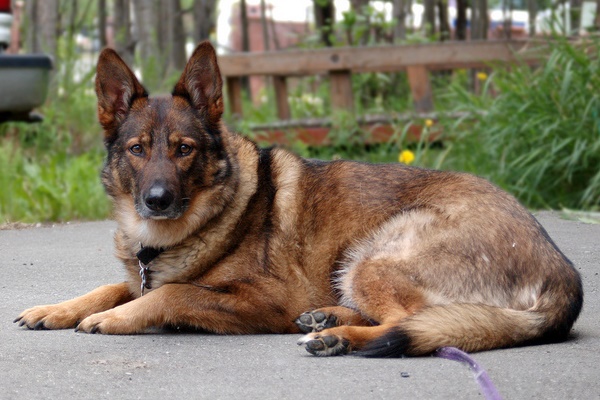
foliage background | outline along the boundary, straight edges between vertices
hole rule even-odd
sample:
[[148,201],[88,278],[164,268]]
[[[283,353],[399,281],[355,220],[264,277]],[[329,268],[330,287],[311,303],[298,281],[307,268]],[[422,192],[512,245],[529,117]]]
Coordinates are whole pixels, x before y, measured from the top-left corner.
[[[438,119],[429,122],[419,115],[406,116],[413,105],[405,74],[357,74],[352,77],[357,114],[383,113],[393,115],[403,111],[403,117],[392,123],[396,133],[388,143],[371,144],[368,133],[359,127],[354,116],[330,111],[328,82],[320,77],[309,77],[298,82],[290,93],[293,118],[330,117],[333,126],[330,135],[332,146],[311,147],[299,142],[291,143],[290,148],[303,156],[327,159],[349,159],[374,162],[399,162],[399,154],[413,153],[412,166],[465,171],[485,177],[514,194],[529,208],[600,210],[600,106],[598,98],[600,91],[599,38],[592,35],[582,40],[574,41],[556,37],[547,61],[538,67],[516,66],[507,69],[500,65],[490,66],[490,74],[481,79],[481,90],[473,91],[473,75],[466,71],[435,74],[432,79]],[[39,124],[3,123],[0,127],[0,222],[37,222],[100,219],[110,217],[110,206],[101,185],[99,175],[104,156],[101,130],[96,120],[93,87],[94,63],[80,64],[91,56],[82,53],[73,34],[58,36],[56,50],[56,69],[48,102],[41,110],[46,119]],[[226,116],[229,125],[235,130],[252,138],[251,124],[273,121],[276,117],[272,90],[267,89],[260,104],[252,103],[246,97],[244,110],[250,110],[242,122]],[[180,73],[180,69],[158,65],[151,59],[142,59],[138,53],[133,62],[155,89],[168,90]],[[93,8],[78,7],[66,14],[73,23],[66,32],[74,33],[95,24]],[[358,18],[351,27],[346,19],[334,27],[342,38],[348,35],[348,29],[357,29],[350,37],[359,40],[368,21]],[[408,131],[412,125],[424,126],[420,141],[409,140]],[[433,39],[417,33],[406,40],[426,42]],[[394,29],[373,18],[384,29]],[[307,47],[315,46],[308,37]],[[182,2],[191,8],[193,1]],[[435,141],[430,140],[434,134],[439,135]]]

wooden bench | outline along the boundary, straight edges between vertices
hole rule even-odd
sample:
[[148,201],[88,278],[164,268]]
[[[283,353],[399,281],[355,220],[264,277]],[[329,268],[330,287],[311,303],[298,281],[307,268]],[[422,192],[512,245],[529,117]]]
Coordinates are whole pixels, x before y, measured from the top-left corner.
[[278,118],[283,121],[291,118],[286,79],[292,76],[304,76],[324,74],[330,78],[330,85],[332,108],[353,111],[354,103],[351,80],[352,73],[373,72],[389,72],[406,71],[414,104],[414,110],[420,113],[433,111],[433,99],[429,75],[430,70],[450,70],[460,68],[486,68],[495,62],[512,63],[519,61],[530,63],[539,62],[544,43],[519,40],[508,41],[485,41],[451,42],[426,44],[331,48],[254,53],[237,53],[219,56],[219,61],[222,75],[226,79],[228,103],[233,114],[242,115],[242,77],[254,75],[273,76]]

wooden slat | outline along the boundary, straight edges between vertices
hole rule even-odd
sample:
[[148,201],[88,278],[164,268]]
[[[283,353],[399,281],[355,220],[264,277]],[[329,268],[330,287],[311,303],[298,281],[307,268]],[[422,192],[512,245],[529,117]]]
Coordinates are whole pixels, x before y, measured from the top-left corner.
[[278,117],[281,120],[287,120],[291,118],[290,107],[288,101],[288,95],[286,77],[281,75],[273,76],[273,81],[275,93],[276,102]]
[[354,101],[351,78],[351,72],[347,70],[345,71],[331,71],[329,75],[330,77],[330,89],[332,105],[332,108],[346,110],[350,112],[354,112]]
[[515,52],[524,48],[529,42],[513,40],[514,41],[486,41],[452,42],[410,45],[332,48],[308,50],[298,50],[256,53],[237,53],[219,56],[220,70],[224,76],[271,75],[310,75],[329,71],[348,70],[353,72],[396,71],[415,65],[422,65],[429,69],[471,67],[482,67],[493,61],[515,62],[519,59],[528,60],[539,59],[539,53],[524,51],[515,57]]
[[243,112],[242,107],[242,81],[240,77],[226,77],[227,93],[227,103],[230,108],[232,114],[236,115],[241,117]]
[[433,111],[433,99],[428,70],[423,66],[409,66],[407,69],[407,75],[412,94],[415,111],[421,113]]

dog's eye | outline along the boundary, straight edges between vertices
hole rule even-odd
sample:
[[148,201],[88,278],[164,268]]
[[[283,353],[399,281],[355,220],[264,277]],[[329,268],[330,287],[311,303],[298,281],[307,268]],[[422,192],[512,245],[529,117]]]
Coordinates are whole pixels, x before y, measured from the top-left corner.
[[181,144],[179,148],[179,151],[180,155],[184,155],[182,156],[189,155],[192,151],[192,147],[188,145],[184,144]]
[[132,154],[140,156],[143,152],[143,149],[141,145],[137,144],[132,146],[131,146],[129,150]]

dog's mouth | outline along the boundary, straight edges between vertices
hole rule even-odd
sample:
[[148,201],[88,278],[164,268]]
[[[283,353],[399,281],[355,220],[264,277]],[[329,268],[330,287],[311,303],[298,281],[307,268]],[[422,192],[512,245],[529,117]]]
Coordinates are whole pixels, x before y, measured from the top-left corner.
[[161,215],[154,215],[149,217],[151,218],[149,219],[158,220],[162,220],[169,219],[169,217]]

